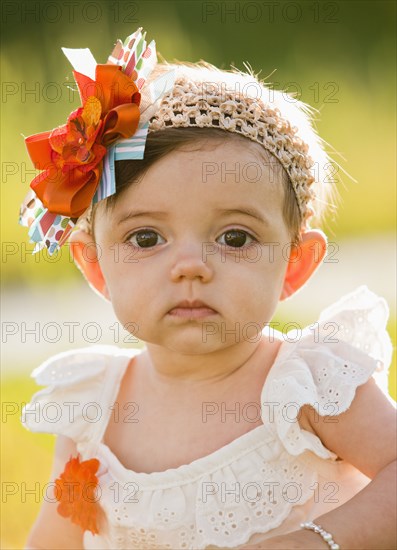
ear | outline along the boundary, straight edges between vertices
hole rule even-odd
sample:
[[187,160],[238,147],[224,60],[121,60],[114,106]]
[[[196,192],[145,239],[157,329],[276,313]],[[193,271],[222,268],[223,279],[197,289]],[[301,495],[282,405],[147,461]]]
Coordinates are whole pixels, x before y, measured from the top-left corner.
[[70,250],[74,261],[79,269],[83,274],[91,288],[102,297],[109,301],[110,299],[105,280],[100,267],[98,255],[98,249],[93,237],[85,231],[79,229],[72,232],[69,238]]
[[301,233],[302,241],[292,248],[281,295],[279,300],[284,300],[291,296],[305,284],[322,262],[325,256],[327,248],[327,239],[324,233],[319,230],[311,230]]

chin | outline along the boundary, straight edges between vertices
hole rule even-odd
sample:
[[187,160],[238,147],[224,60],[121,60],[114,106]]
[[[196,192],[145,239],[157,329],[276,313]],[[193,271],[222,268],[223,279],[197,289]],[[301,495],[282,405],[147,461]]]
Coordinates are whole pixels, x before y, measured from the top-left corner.
[[201,330],[194,335],[185,335],[180,337],[168,338],[164,339],[160,342],[157,341],[152,343],[176,353],[193,356],[206,354],[216,352],[228,346],[224,343],[210,339],[206,342],[203,341]]

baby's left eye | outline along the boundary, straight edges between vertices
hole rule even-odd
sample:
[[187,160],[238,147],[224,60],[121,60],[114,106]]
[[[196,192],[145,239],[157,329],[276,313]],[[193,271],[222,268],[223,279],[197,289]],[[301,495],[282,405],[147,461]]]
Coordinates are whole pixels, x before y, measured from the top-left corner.
[[242,230],[236,229],[231,229],[222,234],[221,239],[224,237],[224,241],[220,243],[235,248],[239,248],[244,246],[247,244],[247,239],[251,239],[251,241],[255,241],[256,239],[248,233]]

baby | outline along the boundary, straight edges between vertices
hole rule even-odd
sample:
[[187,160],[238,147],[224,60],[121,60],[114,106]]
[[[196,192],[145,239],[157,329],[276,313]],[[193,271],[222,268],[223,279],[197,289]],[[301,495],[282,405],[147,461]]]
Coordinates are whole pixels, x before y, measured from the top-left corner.
[[[327,238],[318,228],[325,205],[334,200],[329,159],[312,127],[309,107],[267,87],[251,74],[219,70],[208,64],[157,64],[153,42],[147,46],[140,29],[123,43],[118,42],[106,65],[96,65],[87,50],[65,50],[74,68],[83,107],[71,114],[65,127],[27,138],[28,153],[43,172],[31,183],[32,192],[22,208],[21,222],[29,226],[32,240],[52,253],[69,239],[72,256],[93,290],[110,302],[121,324],[145,344],[143,350],[94,346],[53,356],[32,373],[38,384],[48,387],[37,392],[23,411],[22,422],[29,430],[57,434],[51,485],[54,494],[45,499],[26,548],[247,549],[395,548],[395,467],[396,451],[395,406],[375,381],[386,374],[392,348],[386,330],[387,304],[363,286],[321,313],[316,332],[305,328],[300,338],[285,338],[269,326],[280,300],[289,298],[307,282],[326,254]],[[54,402],[61,412],[55,421],[43,412]]]

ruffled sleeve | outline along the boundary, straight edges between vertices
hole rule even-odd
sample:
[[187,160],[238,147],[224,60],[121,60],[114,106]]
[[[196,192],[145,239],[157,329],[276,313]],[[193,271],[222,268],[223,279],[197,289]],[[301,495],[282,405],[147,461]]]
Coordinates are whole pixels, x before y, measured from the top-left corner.
[[386,327],[389,311],[385,300],[372,292],[365,286],[361,286],[322,312],[317,322],[304,329],[299,337],[298,333],[284,335],[284,340],[279,355],[270,371],[262,393],[262,419],[275,433],[290,454],[297,455],[309,449],[321,458],[335,460],[337,455],[325,447],[317,436],[301,428],[298,422],[300,408],[306,404],[311,405],[320,416],[336,416],[348,410],[354,398],[357,387],[365,383],[372,375],[391,403],[395,403],[388,394],[387,384],[388,378],[387,374],[392,354],[392,346]]
[[24,427],[33,432],[48,433],[67,436],[76,442],[86,442],[95,440],[108,413],[106,404],[109,391],[119,379],[122,372],[119,367],[126,364],[126,358],[119,349],[112,346],[92,346],[55,355],[36,368],[31,375],[38,385],[43,385],[47,387],[38,391],[32,396],[31,400],[22,410],[21,421]]

